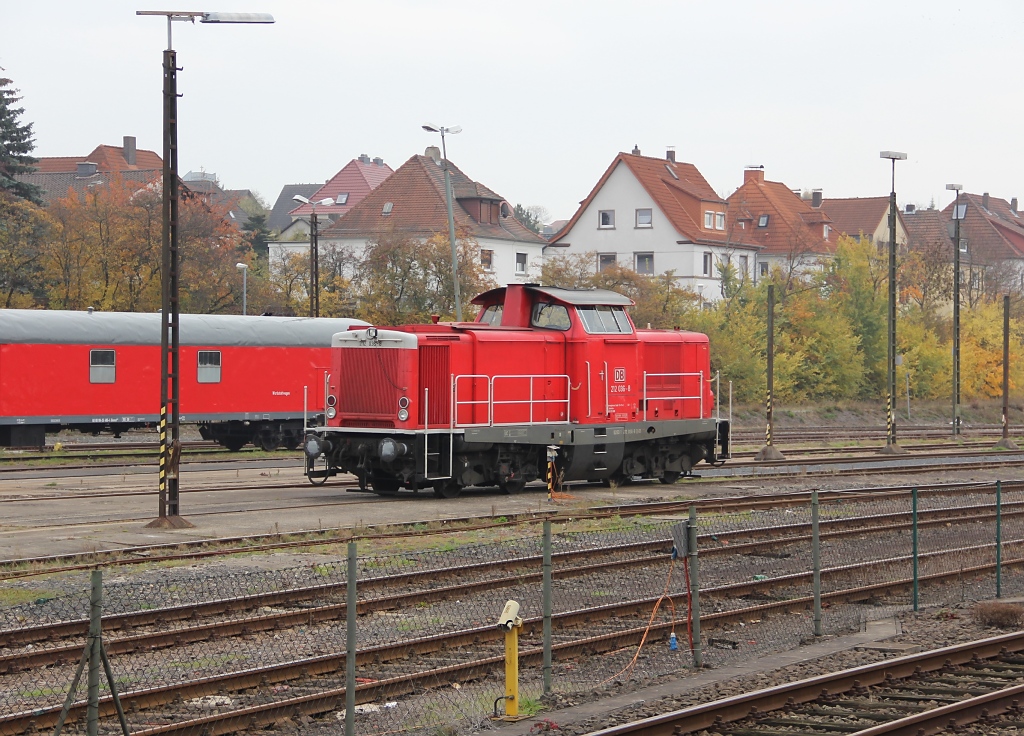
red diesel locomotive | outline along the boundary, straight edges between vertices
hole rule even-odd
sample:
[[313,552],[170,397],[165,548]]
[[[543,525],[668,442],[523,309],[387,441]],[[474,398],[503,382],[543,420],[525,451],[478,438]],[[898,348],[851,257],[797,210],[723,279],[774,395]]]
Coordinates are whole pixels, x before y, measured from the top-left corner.
[[[93,433],[103,431],[120,432],[159,421],[161,368],[161,327],[160,314],[42,310],[0,310],[0,446],[43,446],[46,433],[68,428]],[[333,334],[368,323],[359,320],[182,314],[179,321],[181,422],[197,423],[202,436],[235,451],[250,441],[268,450],[283,446],[294,448],[302,442],[306,404],[311,415],[322,414]]]
[[635,330],[625,308],[633,303],[629,298],[607,290],[578,291],[532,285],[512,285],[484,293],[472,300],[482,308],[476,322],[357,329],[334,335],[325,425],[308,432],[304,441],[308,479],[318,484],[341,471],[356,474],[362,488],[381,494],[431,486],[438,497],[453,498],[466,486],[498,486],[510,493],[545,475],[550,447],[563,480],[622,481],[638,476],[671,483],[701,461],[715,463],[729,456],[729,424],[715,418],[707,336],[679,330]]

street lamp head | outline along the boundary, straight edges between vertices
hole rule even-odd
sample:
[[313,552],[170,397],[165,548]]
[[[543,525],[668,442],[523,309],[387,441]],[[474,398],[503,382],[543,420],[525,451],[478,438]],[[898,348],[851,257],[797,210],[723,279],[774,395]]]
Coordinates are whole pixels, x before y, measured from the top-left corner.
[[453,126],[444,130],[449,134],[457,134],[463,131],[462,130],[461,126]]
[[428,132],[439,133],[442,129],[441,127],[430,123],[421,125],[422,129]]
[[239,262],[240,263],[236,263],[236,268],[240,270],[244,271],[248,269],[248,264]]
[[456,126],[448,127],[440,126],[430,123],[421,125],[422,129],[428,132],[439,133],[443,136],[447,134],[457,134],[463,131],[462,130],[461,126]]
[[317,201],[314,204],[322,205],[327,206],[335,204],[335,200],[329,197]]
[[963,188],[961,184],[946,184],[946,190],[955,191],[959,192]]
[[880,151],[880,158],[894,160],[907,160],[907,154],[902,152],[890,151]]
[[299,202],[303,204],[310,204],[310,200],[307,198],[299,194],[296,194],[292,196],[293,201]]
[[204,12],[200,17],[200,23],[207,23],[244,24],[272,24],[275,22],[273,16],[267,13],[246,13]]

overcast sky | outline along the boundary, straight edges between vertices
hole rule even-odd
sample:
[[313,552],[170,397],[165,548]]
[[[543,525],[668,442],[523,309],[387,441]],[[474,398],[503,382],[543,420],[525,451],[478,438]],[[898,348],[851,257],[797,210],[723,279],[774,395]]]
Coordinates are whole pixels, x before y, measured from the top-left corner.
[[382,157],[394,168],[438,140],[420,128],[425,121],[464,129],[449,139],[449,156],[468,175],[515,203],[544,206],[552,219],[569,218],[617,153],[638,145],[645,155],[663,156],[674,145],[678,160],[693,163],[723,197],[740,186],[745,165],[764,164],[766,177],[795,189],[823,188],[825,197],[876,196],[890,192],[889,162],[878,159],[881,149],[906,151],[910,159],[897,164],[896,183],[900,204],[948,204],[947,182],[1006,199],[1024,195],[1020,150],[1022,123],[1022,5],[1019,0],[901,0],[563,1],[473,2],[461,0],[207,0],[185,3],[178,0],[0,0],[0,66],[22,92],[23,122],[33,122],[38,156],[83,156],[100,143],[120,145],[123,135],[136,135],[139,147],[161,152],[161,53],[166,44],[166,21],[134,15],[138,9],[270,12],[275,26],[173,25],[179,65],[179,169],[215,172],[225,188],[250,188],[272,204],[284,184],[322,182],[360,153]]

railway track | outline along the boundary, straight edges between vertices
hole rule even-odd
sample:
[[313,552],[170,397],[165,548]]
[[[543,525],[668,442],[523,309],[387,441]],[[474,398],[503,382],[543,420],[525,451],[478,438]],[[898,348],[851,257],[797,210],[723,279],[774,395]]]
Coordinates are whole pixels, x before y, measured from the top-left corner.
[[666,736],[702,732],[712,736],[821,736],[828,734],[849,734],[853,736],[923,736],[955,730],[960,726],[981,722],[995,728],[1005,713],[1008,727],[1024,728],[1024,713],[1021,709],[1024,685],[1024,631],[897,658],[712,702],[593,732],[590,736]]

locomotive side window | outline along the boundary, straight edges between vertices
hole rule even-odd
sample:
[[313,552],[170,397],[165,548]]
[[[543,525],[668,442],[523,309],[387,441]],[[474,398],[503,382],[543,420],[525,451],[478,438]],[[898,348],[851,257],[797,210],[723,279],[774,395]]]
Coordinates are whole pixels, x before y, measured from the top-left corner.
[[115,350],[90,350],[90,383],[106,383],[113,384],[115,381]]
[[503,304],[495,304],[487,307],[483,312],[479,320],[479,322],[496,326],[500,326],[503,309]]
[[571,323],[568,312],[565,306],[559,304],[545,303],[538,303],[534,305],[531,320],[531,326],[549,329],[553,329],[565,331],[570,329]]
[[199,350],[198,355],[197,378],[197,383],[217,383],[221,382],[221,351],[205,351]]
[[577,311],[587,332],[591,334],[632,334],[632,329],[623,307],[603,305],[578,306]]

